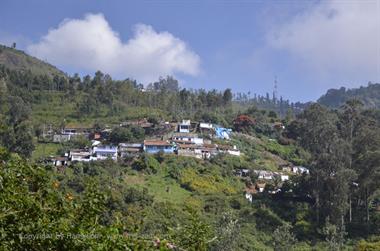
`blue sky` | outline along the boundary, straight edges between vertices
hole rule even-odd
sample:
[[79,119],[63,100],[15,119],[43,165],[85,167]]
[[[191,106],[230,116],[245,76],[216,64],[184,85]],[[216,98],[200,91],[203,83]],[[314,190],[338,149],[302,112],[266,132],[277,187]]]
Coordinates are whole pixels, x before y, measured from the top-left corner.
[[380,0],[346,1],[160,1],[95,1],[73,0],[60,1],[38,0],[0,0],[0,43],[9,44],[16,40],[17,47],[35,56],[52,63],[69,73],[93,74],[97,69],[108,72],[115,78],[133,77],[146,84],[162,75],[170,74],[179,79],[182,86],[188,88],[231,88],[236,92],[249,92],[263,94],[272,92],[274,79],[277,75],[279,94],[292,101],[304,101],[315,100],[328,89],[342,86],[355,87],[371,82],[380,82]]

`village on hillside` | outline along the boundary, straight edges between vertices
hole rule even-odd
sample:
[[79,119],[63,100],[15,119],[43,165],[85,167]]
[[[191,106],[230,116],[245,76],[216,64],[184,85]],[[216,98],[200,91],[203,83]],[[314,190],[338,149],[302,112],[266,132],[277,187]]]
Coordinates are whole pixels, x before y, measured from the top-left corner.
[[[230,138],[231,129],[224,128],[210,123],[193,123],[189,120],[184,120],[179,123],[173,123],[165,122],[161,123],[151,137],[146,139],[141,142],[122,142],[117,145],[109,144],[109,136],[112,130],[108,128],[98,131],[92,128],[66,127],[59,133],[49,132],[53,142],[60,143],[72,140],[77,137],[83,136],[91,140],[92,145],[83,149],[71,149],[63,156],[51,158],[51,160],[55,166],[66,166],[73,162],[85,162],[110,159],[116,161],[121,158],[132,157],[138,156],[142,153],[153,154],[161,152],[167,154],[175,154],[181,156],[195,157],[201,159],[208,159],[220,153],[231,154],[231,155],[240,156],[240,152],[237,148],[226,143],[222,144],[213,143],[213,139],[221,141],[228,142]],[[142,128],[147,132],[152,129],[153,124],[144,119],[120,123],[119,127],[137,126]]]
[[[107,160],[118,161],[125,159],[132,159],[144,154],[167,154],[190,157],[207,160],[220,154],[229,155],[239,157],[243,154],[236,146],[231,144],[231,138],[233,133],[232,129],[223,127],[216,124],[203,122],[195,122],[188,120],[183,120],[180,122],[167,122],[163,121],[156,124],[148,121],[148,119],[141,119],[137,120],[130,120],[123,122],[112,128],[97,129],[90,127],[70,126],[66,126],[58,132],[51,129],[44,130],[43,135],[44,139],[58,144],[71,141],[79,137],[84,137],[92,141],[90,146],[79,149],[70,149],[61,156],[52,156],[46,159],[45,162],[54,165],[57,169],[61,169],[71,165],[76,162],[86,162]],[[273,194],[281,191],[281,187],[284,182],[288,181],[291,175],[298,175],[309,174],[309,170],[301,166],[293,166],[292,164],[279,166],[279,171],[239,169],[235,169],[235,175],[246,183],[245,196],[251,203],[253,194],[264,192],[268,183],[277,183],[269,192]],[[120,128],[138,127],[143,129],[146,135],[151,135],[140,142],[121,142],[116,145],[110,143],[110,137],[112,130],[119,127]],[[285,126],[281,123],[274,123],[272,126],[276,129],[283,130]],[[256,183],[249,182],[252,175],[257,178]]]

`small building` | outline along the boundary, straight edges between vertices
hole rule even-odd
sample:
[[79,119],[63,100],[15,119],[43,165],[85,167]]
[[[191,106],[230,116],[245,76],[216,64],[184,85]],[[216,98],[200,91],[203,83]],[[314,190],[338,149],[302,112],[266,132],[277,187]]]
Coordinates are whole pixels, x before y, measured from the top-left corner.
[[177,147],[177,154],[180,156],[194,157],[200,159],[203,157],[202,152],[203,147],[193,144],[178,144]]
[[218,152],[221,153],[228,154],[236,156],[240,156],[241,154],[239,150],[238,150],[236,146],[231,146],[233,147],[226,145],[218,145],[217,148]]
[[309,174],[309,169],[305,167],[301,166],[296,166],[292,167],[292,172],[296,174]]
[[250,171],[249,169],[239,169],[235,171],[235,174],[240,177],[249,177]]
[[197,134],[189,133],[185,133],[177,132],[173,134],[172,139],[173,142],[181,144],[192,144],[203,145],[203,138],[199,138]]
[[93,160],[102,160],[111,159],[115,161],[117,160],[118,154],[118,149],[116,146],[106,145],[99,145],[101,146],[97,146],[93,147],[92,151],[93,155],[91,158]]
[[86,135],[88,136],[91,132],[93,128],[85,126],[81,126],[71,125],[73,126],[68,125],[64,128],[62,129],[61,134],[72,135]]
[[281,181],[288,181],[289,179],[289,175],[284,174],[280,174]]
[[68,157],[64,156],[66,157],[57,156],[59,157],[55,157],[50,160],[52,161],[54,166],[58,167],[63,166],[67,166],[69,162],[69,161]]
[[137,156],[139,154],[143,151],[143,144],[141,143],[120,143],[119,146],[119,154],[121,158]]
[[283,165],[282,167],[281,165],[281,170],[284,172],[291,173],[292,171],[292,167],[288,165]]
[[254,170],[254,172],[258,175],[258,179],[271,180],[273,179],[273,173],[269,171],[263,170]]
[[61,143],[66,142],[71,140],[73,135],[69,134],[54,134],[53,137],[53,142],[56,143]]
[[202,154],[202,158],[204,159],[208,159],[218,154],[218,152],[215,144],[204,144],[202,150],[201,148]]
[[178,129],[177,131],[181,133],[189,133],[190,131],[191,125],[191,121],[189,120],[182,120],[182,122],[178,124]]
[[91,157],[92,153],[90,151],[82,149],[72,149],[74,150],[70,150],[68,156],[69,156],[69,160],[73,162],[87,162],[91,161]]
[[257,191],[261,193],[264,192],[266,185],[266,183],[256,183],[255,188],[256,186]]
[[199,129],[200,133],[211,135],[214,133],[214,128],[212,123],[207,123],[201,122],[199,125]]
[[144,143],[143,148],[144,152],[148,153],[152,153],[152,154],[160,152],[167,153],[174,153],[175,148],[174,147],[172,144],[167,141],[157,140],[145,140]]
[[201,122],[199,125],[200,130],[211,130],[213,129],[213,125],[214,124],[210,123]]

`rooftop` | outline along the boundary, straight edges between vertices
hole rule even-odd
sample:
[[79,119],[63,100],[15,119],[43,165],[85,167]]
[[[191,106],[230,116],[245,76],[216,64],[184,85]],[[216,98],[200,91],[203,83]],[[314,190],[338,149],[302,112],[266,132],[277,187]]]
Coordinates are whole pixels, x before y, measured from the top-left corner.
[[155,146],[171,146],[171,145],[168,141],[156,140],[144,140],[144,145]]

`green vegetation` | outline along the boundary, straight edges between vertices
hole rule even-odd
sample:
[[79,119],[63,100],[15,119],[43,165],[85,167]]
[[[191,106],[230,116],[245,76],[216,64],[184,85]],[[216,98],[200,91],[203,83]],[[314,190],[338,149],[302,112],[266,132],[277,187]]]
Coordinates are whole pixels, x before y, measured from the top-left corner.
[[63,147],[62,146],[62,145],[54,143],[39,143],[41,144],[37,144],[32,154],[32,159],[34,160],[38,160],[47,156],[56,156]]
[[65,75],[64,73],[53,66],[36,58],[30,56],[19,50],[0,45],[0,65],[5,65],[9,68],[13,70],[25,71],[29,71],[33,74],[38,75],[48,75],[49,77],[60,76],[64,77]]
[[339,89],[329,89],[326,94],[318,99],[318,103],[319,103],[332,108],[338,108],[351,99],[355,99],[359,100],[363,103],[365,107],[370,108],[375,108],[380,109],[380,84],[369,83],[368,86],[364,87],[349,89],[342,87]]
[[[145,88],[134,80],[115,80],[99,71],[92,77],[66,76],[14,49],[0,48],[0,71],[0,250],[7,250],[379,250],[380,209],[380,112],[356,100],[349,100],[336,110],[331,110],[319,104],[312,104],[295,117],[288,101],[260,97],[250,100],[240,94],[233,100],[231,90],[189,90],[180,88],[177,81],[171,77],[161,78]],[[175,121],[186,119],[215,123],[234,129],[231,141],[215,140],[218,145],[235,145],[243,152],[240,157],[220,154],[208,160],[161,154],[142,154],[115,162],[111,160],[73,163],[69,166],[57,168],[42,161],[46,157],[74,148],[83,148],[91,143],[84,137],[60,144],[54,144],[41,140],[42,128],[50,124],[53,131],[59,131],[67,125],[105,128],[106,124],[112,130],[106,141],[112,143],[141,141],[154,133],[159,121]],[[290,181],[284,182],[276,178],[267,182],[263,193],[253,189],[259,182],[254,170],[280,171],[281,167],[288,167],[293,165],[304,165],[310,169],[310,175],[290,175]],[[152,133],[137,126],[119,127],[126,119],[147,119],[153,126]],[[236,172],[242,168],[252,172],[245,177],[237,177]],[[252,203],[245,198],[244,189],[252,189]],[[282,106],[280,116],[276,113],[278,104]],[[8,55],[18,58],[11,62]]]

